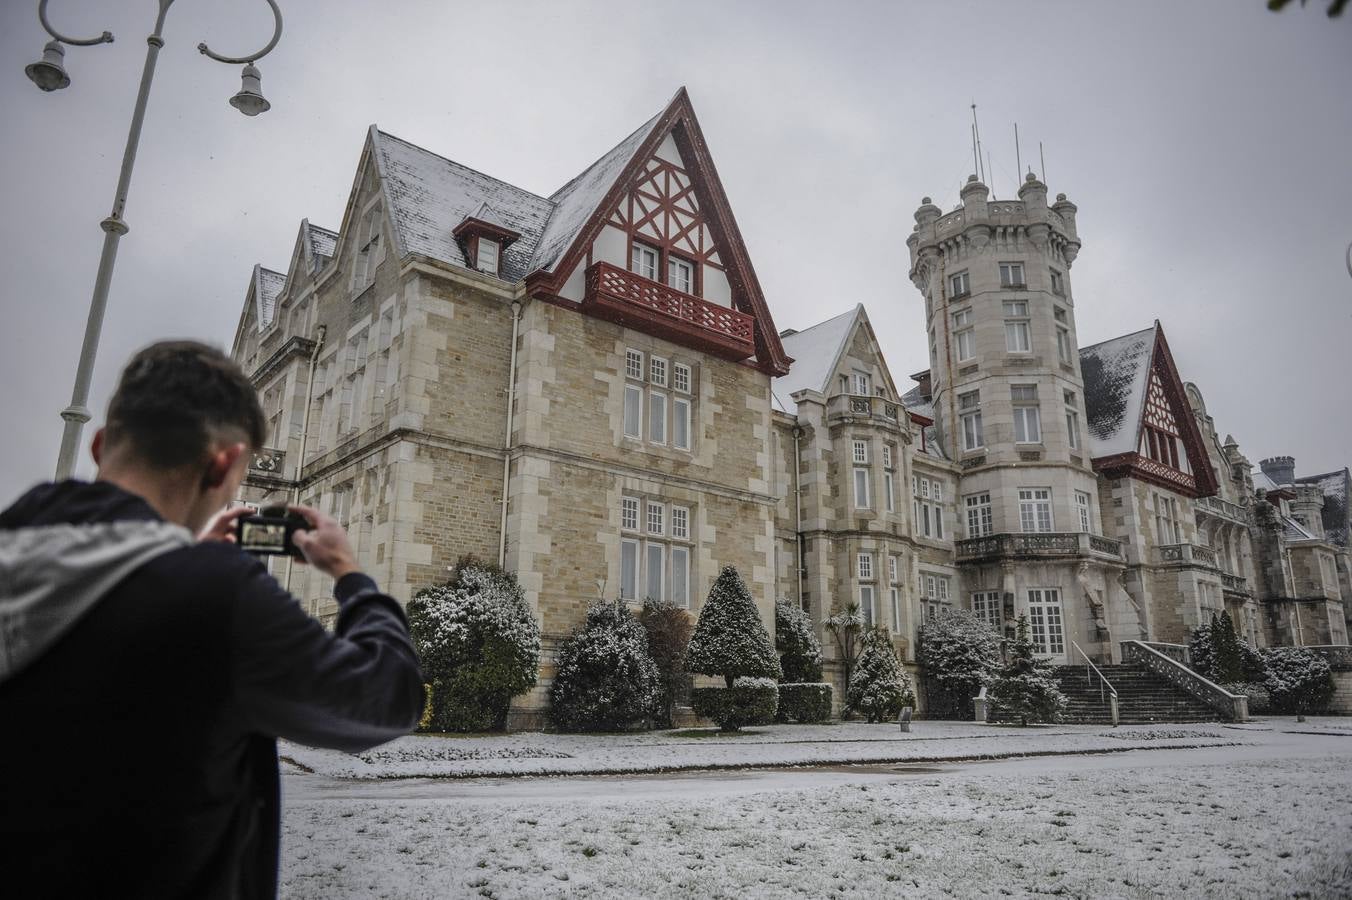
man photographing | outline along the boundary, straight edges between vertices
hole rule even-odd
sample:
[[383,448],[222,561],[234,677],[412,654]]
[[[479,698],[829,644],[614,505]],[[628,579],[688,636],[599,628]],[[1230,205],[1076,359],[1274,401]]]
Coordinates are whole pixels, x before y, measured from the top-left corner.
[[6,892],[12,896],[273,897],[276,889],[280,805],[276,737],[355,753],[406,733],[417,723],[423,704],[422,680],[402,609],[359,570],[345,532],[334,519],[306,507],[293,507],[310,525],[293,539],[310,564],[334,579],[340,609],[334,634],[327,633],[268,573],[262,562],[233,545],[234,521],[249,509],[222,510],[237,494],[251,455],[265,440],[264,418],[255,391],[237,365],[215,349],[192,342],[162,342],[137,353],[125,368],[92,448],[98,480],[40,485],[0,515],[0,842]]

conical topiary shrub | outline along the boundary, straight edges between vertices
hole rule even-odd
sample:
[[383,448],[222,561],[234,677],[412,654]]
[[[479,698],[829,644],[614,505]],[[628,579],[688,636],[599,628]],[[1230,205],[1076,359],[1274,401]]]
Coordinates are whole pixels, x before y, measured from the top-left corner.
[[816,683],[822,680],[822,661],[820,647],[810,618],[800,607],[786,599],[782,599],[776,603],[776,644],[783,672],[781,678],[785,683]]
[[915,706],[915,696],[909,677],[900,664],[887,631],[880,628],[869,628],[862,635],[860,654],[847,689],[848,708],[853,712],[864,715],[869,723],[895,719],[904,706]]
[[734,566],[723,567],[702,608],[686,655],[686,669],[690,672],[723,677],[728,688],[732,688],[734,679],[740,676],[778,680],[782,674],[780,662],[750,593]]
[[1047,660],[1036,657],[1028,633],[1027,617],[1020,615],[1017,620],[1016,637],[1007,663],[1000,669],[989,690],[992,709],[1001,715],[1016,719],[1025,727],[1031,721],[1054,723],[1059,720],[1067,702],[1051,672],[1051,665]]

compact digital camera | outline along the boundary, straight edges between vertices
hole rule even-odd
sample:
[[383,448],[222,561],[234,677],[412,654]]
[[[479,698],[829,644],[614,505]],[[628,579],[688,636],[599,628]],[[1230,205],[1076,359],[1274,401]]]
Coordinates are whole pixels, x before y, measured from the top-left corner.
[[285,555],[302,560],[304,555],[294,545],[293,538],[295,531],[309,528],[309,522],[298,513],[291,512],[284,506],[268,506],[260,509],[256,515],[243,516],[236,520],[236,543],[242,550],[258,555]]

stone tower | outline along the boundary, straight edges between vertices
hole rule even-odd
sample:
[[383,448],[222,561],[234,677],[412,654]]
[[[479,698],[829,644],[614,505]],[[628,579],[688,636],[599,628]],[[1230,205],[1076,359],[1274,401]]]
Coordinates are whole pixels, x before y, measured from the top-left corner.
[[[946,454],[961,467],[957,555],[966,591],[1001,589],[1006,618],[1027,612],[1036,632],[1039,617],[1065,625],[1065,636],[1108,647],[1116,627],[1105,601],[1114,591],[1109,573],[1088,535],[1102,535],[1097,480],[1090,461],[1070,271],[1080,246],[1075,220],[1076,206],[1060,194],[1049,207],[1046,186],[1029,173],[1015,200],[991,200],[988,187],[972,175],[961,191],[962,205],[946,215],[926,197],[915,213],[916,228],[908,239],[912,280],[924,296],[935,421]],[[1045,655],[1057,655],[1062,643],[1048,639]]]

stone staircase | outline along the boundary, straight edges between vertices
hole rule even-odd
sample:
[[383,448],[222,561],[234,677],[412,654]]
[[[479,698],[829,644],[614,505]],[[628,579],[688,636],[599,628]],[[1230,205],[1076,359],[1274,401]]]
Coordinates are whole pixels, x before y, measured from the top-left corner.
[[[1140,665],[1125,664],[1121,665],[1098,665],[1099,669],[1118,693],[1119,723],[1128,724],[1216,722],[1223,718],[1220,712]],[[1054,673],[1061,689],[1068,701],[1063,722],[1079,724],[1112,724],[1107,699],[1100,699],[1100,683],[1097,677],[1086,678],[1086,665],[1056,666]]]

